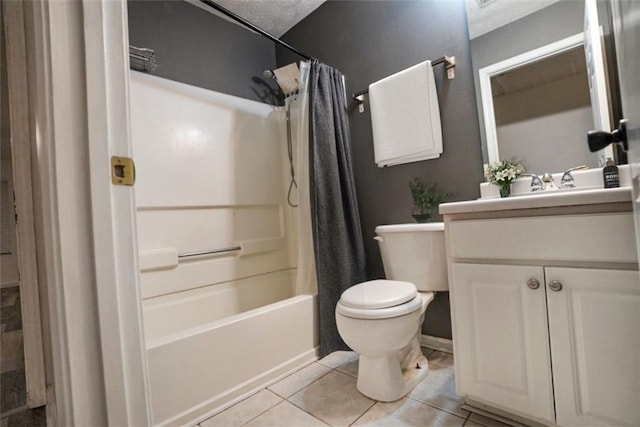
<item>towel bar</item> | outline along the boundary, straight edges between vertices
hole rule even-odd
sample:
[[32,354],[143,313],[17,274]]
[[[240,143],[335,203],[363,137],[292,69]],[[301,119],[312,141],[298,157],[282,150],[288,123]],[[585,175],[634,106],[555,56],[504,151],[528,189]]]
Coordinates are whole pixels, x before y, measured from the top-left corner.
[[[455,69],[456,61],[455,56],[443,56],[431,62],[432,67],[433,66],[441,64],[445,64],[445,68],[447,72],[447,78],[452,80],[455,76]],[[352,94],[352,97],[358,105],[360,113],[364,111],[362,107],[364,103],[364,95],[369,93],[369,89],[365,89],[360,91],[359,91]]]
[[241,246],[233,246],[235,247],[230,247],[211,250],[191,252],[178,254],[177,258],[182,258],[198,256],[214,254],[230,252],[239,251],[241,250]]

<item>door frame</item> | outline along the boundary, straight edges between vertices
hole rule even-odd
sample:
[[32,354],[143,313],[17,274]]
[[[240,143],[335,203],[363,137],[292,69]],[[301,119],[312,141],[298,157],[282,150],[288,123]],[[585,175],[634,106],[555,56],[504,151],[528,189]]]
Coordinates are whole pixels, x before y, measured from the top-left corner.
[[26,76],[28,83],[31,170],[22,164],[18,172],[33,176],[36,248],[46,330],[48,396],[47,401],[47,422],[54,425],[151,425],[151,409],[142,321],[133,187],[111,185],[110,160],[112,156],[131,156],[129,123],[127,6],[124,0],[96,1],[6,2],[22,9],[24,14],[22,25],[26,38]]
[[17,219],[15,223],[16,255],[18,266],[26,385],[26,400],[28,408],[35,408],[46,404],[46,388],[42,328],[36,254],[36,245],[34,223],[33,196],[31,174],[30,131],[28,119],[29,109],[26,52],[26,46],[23,8],[18,2],[3,2],[2,13],[5,30],[5,41],[7,64],[8,91],[13,179],[14,205]]

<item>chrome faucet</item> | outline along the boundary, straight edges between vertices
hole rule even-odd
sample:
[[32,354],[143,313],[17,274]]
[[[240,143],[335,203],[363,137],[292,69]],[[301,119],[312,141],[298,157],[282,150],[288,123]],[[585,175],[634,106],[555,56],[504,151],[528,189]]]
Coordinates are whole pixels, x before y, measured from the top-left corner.
[[532,180],[531,179],[530,189],[531,187],[531,192],[535,192],[544,190],[545,188],[545,184],[538,175],[534,174],[523,174],[520,176],[530,176]]
[[564,172],[564,173],[561,179],[561,187],[562,189],[569,188],[575,188],[575,183],[574,178],[571,172],[578,170],[586,169],[590,168],[586,165],[583,165],[571,168]]
[[569,188],[575,188],[575,182],[570,170],[566,171],[565,171],[561,179],[561,187],[562,189]]

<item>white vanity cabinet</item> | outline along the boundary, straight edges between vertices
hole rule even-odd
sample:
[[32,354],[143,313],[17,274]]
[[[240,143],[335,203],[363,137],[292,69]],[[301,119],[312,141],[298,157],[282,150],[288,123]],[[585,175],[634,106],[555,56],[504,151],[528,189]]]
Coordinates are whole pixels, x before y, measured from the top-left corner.
[[574,268],[545,268],[546,283],[559,282],[563,288],[558,291],[546,290],[553,371],[557,424],[570,426],[605,425],[640,426],[640,293],[638,271],[598,270]]
[[457,391],[472,405],[477,404],[486,410],[493,408],[550,425],[573,426],[640,426],[640,284],[630,203],[595,203],[584,206],[539,206],[531,209],[524,201],[521,210],[510,201],[508,210],[497,201],[478,207],[469,202],[441,205],[441,211],[444,215],[448,257]]
[[527,281],[545,282],[543,268],[530,266],[490,265],[463,263],[454,263],[451,279],[455,280],[455,347],[456,383],[459,393],[525,415],[552,422],[554,418],[551,368],[545,294],[541,284],[537,290],[528,289]]

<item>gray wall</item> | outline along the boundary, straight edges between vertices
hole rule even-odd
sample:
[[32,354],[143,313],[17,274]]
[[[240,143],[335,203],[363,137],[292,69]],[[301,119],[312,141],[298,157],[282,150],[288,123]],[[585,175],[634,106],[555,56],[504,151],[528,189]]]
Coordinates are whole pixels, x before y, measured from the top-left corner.
[[[377,243],[372,239],[376,225],[411,222],[412,201],[407,182],[418,176],[427,183],[437,182],[442,190],[452,193],[451,201],[479,198],[479,184],[482,180],[482,161],[464,1],[421,0],[417,1],[328,1],[282,37],[287,42],[322,61],[339,69],[345,74],[347,94],[367,88],[370,83],[427,59],[435,59],[444,55],[455,55],[457,60],[455,80],[446,80],[442,65],[435,68],[442,122],[444,154],[438,159],[379,169],[374,163],[371,122],[369,110],[361,114],[354,110],[354,103],[350,102],[350,119],[355,179],[367,259],[367,273],[370,279],[385,277]],[[451,332],[448,293],[443,293],[429,306],[423,333],[450,338]],[[301,58],[277,47],[277,64],[282,65]]]
[[[484,67],[573,35],[583,31],[584,19],[584,3],[580,1],[561,1],[516,21],[485,34],[470,41],[474,81],[475,79],[477,109],[479,116],[482,142],[482,146],[486,147],[481,99],[478,78],[478,70]],[[487,162],[486,149],[483,149],[483,160]]]
[[277,102],[274,90],[277,86],[272,80],[265,80],[262,76],[262,70],[275,68],[275,48],[273,42],[182,0],[164,1],[141,1],[129,0],[128,5],[129,34],[130,44],[155,50],[158,67],[152,74],[176,81],[244,98],[273,104]]

